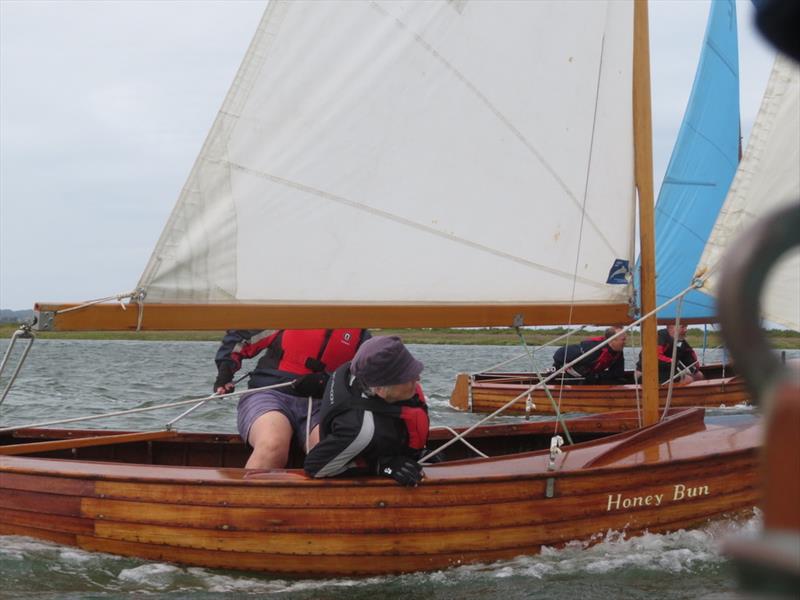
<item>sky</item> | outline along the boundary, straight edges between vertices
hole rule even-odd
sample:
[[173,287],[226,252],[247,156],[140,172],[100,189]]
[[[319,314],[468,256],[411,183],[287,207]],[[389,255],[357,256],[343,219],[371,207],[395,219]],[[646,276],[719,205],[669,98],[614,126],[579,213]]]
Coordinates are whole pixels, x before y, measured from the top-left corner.
[[[35,302],[77,302],[133,291],[235,74],[266,4],[262,0],[226,1],[29,1],[0,0],[0,309],[31,309]],[[709,9],[708,0],[650,0],[654,176],[658,193],[692,85]],[[751,0],[737,1],[740,47],[741,123],[746,140],[753,123],[775,54],[754,28]]]

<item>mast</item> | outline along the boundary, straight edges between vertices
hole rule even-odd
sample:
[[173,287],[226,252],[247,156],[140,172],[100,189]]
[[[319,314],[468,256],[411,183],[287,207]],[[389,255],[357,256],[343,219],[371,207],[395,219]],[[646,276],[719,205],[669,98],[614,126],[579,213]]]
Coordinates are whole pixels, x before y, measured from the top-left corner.
[[[651,101],[648,16],[647,0],[636,0],[634,10],[633,92],[635,156],[635,173],[639,204],[641,275],[641,314],[647,314],[655,308],[655,290],[654,211],[652,147]],[[644,320],[642,327],[642,378],[644,417],[644,426],[658,422],[658,381],[656,343],[656,315]]]

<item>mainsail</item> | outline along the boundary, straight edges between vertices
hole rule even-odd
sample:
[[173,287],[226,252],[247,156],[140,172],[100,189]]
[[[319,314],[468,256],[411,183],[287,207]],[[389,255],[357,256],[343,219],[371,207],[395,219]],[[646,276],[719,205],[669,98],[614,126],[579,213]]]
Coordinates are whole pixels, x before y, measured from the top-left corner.
[[633,3],[623,2],[375,2],[271,2],[139,284],[147,303],[299,305],[466,305],[485,307],[524,302],[551,306],[616,305],[615,318],[626,317],[631,286],[607,283],[611,269],[632,260],[635,210],[632,96]]
[[[705,289],[714,294],[718,286],[718,266],[727,246],[752,222],[775,209],[800,201],[800,68],[788,58],[778,55],[743,158],[699,263],[698,274],[707,277]],[[762,299],[764,319],[800,331],[800,255],[795,251],[783,259],[771,274]]]
[[[711,5],[705,37],[690,97],[673,151],[659,194],[655,211],[655,236],[657,280],[656,293],[659,305],[678,295],[691,284],[696,267],[738,166],[740,130],[739,82],[736,11],[733,1],[715,0]],[[709,320],[715,316],[714,298],[702,291],[694,290],[684,296],[680,312],[681,319]],[[677,302],[658,312],[659,319],[672,319],[676,318]]]

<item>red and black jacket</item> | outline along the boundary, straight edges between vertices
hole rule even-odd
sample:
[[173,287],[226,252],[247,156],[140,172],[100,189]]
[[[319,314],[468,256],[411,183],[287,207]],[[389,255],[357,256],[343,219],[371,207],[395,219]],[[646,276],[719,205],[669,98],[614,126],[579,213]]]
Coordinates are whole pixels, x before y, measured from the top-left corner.
[[[663,383],[669,380],[672,362],[672,357],[674,342],[674,338],[668,334],[667,329],[659,329],[657,337],[657,352],[659,375],[659,381]],[[679,372],[685,367],[690,367],[689,372],[694,373],[699,369],[697,356],[695,352],[688,342],[684,339],[679,342],[676,355],[676,360],[678,363],[675,368],[675,373]],[[641,353],[637,365],[637,369],[641,370]]]
[[608,345],[598,350],[590,352],[607,338],[602,336],[587,339],[577,344],[573,344],[561,347],[553,354],[554,368],[559,369],[585,353],[591,352],[572,367],[584,379],[583,383],[590,384],[620,384],[626,382],[624,357],[623,352],[614,351]]
[[[221,379],[230,373],[230,379],[241,368],[242,360],[252,358],[263,353],[251,375],[248,387],[253,388],[282,383],[313,372],[331,372],[346,362],[352,359],[361,343],[371,336],[366,329],[324,329],[288,330],[273,331],[259,330],[229,330],[224,337],[215,359]],[[293,393],[287,387],[285,393]]]
[[339,368],[332,374],[325,391],[321,408],[320,441],[305,458],[304,469],[310,475],[316,477],[329,477],[348,472],[352,474],[376,474],[378,461],[383,458],[401,455],[408,456],[415,460],[421,457],[428,441],[429,427],[428,411],[421,388],[418,384],[415,396],[409,400],[389,404],[379,397],[368,395],[352,377],[349,362]]

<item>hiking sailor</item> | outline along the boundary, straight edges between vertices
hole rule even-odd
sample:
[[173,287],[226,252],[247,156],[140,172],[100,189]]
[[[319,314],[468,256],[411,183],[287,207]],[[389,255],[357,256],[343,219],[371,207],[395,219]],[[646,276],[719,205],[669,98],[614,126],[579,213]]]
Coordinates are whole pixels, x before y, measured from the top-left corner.
[[428,438],[429,420],[423,392],[418,382],[424,364],[414,358],[398,337],[373,337],[361,346],[352,361],[341,366],[332,375],[325,391],[321,412],[320,441],[307,455],[304,468],[309,475],[320,478],[345,474],[376,474],[391,477],[401,485],[416,486],[425,475],[417,461],[423,454]]
[[255,330],[228,330],[215,357],[219,372],[213,390],[220,395],[234,390],[233,374],[241,368],[242,359],[251,358],[263,353],[250,377],[248,388],[256,388],[283,383],[293,382],[291,387],[259,391],[242,396],[238,403],[237,425],[241,437],[254,448],[244,468],[262,469],[281,468],[286,466],[293,436],[301,448],[311,448],[319,440],[319,404],[329,373],[353,357],[360,344],[371,335],[365,329],[320,329],[298,330],[285,329],[272,332]]

